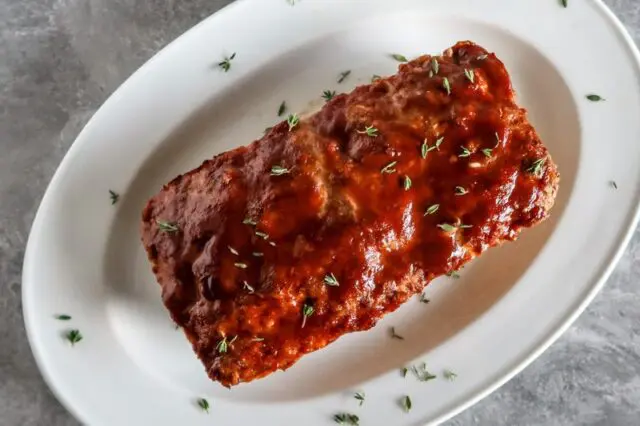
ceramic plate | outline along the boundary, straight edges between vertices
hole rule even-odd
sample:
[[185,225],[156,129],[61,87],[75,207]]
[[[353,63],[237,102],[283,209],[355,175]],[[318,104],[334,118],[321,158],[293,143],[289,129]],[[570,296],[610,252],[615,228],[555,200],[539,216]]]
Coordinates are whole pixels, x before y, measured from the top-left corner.
[[[566,8],[557,0],[369,0],[241,0],[196,26],[149,61],[112,95],[78,137],[53,178],[34,221],[24,265],[23,298],[26,327],[35,357],[44,377],[63,404],[82,422],[93,425],[331,425],[335,413],[347,412],[359,416],[361,425],[418,425],[441,422],[490,393],[539,355],[588,304],[614,267],[636,223],[640,180],[640,89],[639,56],[626,32],[600,0],[570,1]],[[520,104],[529,110],[530,118],[557,163],[562,176],[561,188],[550,220],[524,233],[519,241],[491,251],[464,269],[459,279],[438,279],[428,289],[429,305],[412,300],[371,331],[347,335],[325,349],[306,356],[290,370],[228,390],[209,380],[182,333],[173,328],[139,240],[139,218],[144,202],[166,182],[217,153],[250,142],[278,120],[277,108],[284,99],[292,112],[307,113],[320,107],[322,90],[348,91],[378,75],[394,74],[397,64],[389,55],[397,52],[409,57],[439,52],[457,41],[470,39],[497,53],[510,71]],[[425,383],[401,375],[400,368],[423,361],[438,378]],[[64,334],[77,328],[84,338],[72,347]],[[405,341],[389,339],[388,328],[392,325],[404,335]],[[399,403],[404,394],[412,398],[412,409],[406,414]],[[227,73],[217,63],[236,52]],[[197,406],[198,397],[209,400],[208,414]],[[358,390],[367,396],[362,407],[352,395]],[[119,192],[120,201],[112,206],[108,190]],[[347,69],[352,72],[340,85],[335,79]],[[455,380],[443,379],[445,369],[457,373]],[[594,93],[606,99],[596,103],[585,98]],[[68,322],[53,318],[61,312],[72,317]]]

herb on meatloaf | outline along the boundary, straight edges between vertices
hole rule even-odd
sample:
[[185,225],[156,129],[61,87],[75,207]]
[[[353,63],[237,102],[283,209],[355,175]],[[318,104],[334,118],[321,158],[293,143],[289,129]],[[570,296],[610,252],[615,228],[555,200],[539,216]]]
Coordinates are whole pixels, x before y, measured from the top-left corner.
[[240,262],[236,262],[235,264],[234,262],[234,266],[241,269],[247,269],[248,267],[249,266],[245,263]]
[[394,168],[397,164],[397,161],[393,161],[384,166],[381,170],[381,173],[384,174],[391,174],[396,172],[396,169]]
[[466,157],[468,157],[472,154],[471,153],[465,146],[461,147],[461,153],[457,156],[462,158]]
[[273,176],[280,176],[291,173],[290,172],[290,170],[280,165],[272,165],[270,174]]
[[298,125],[300,120],[297,114],[293,113],[295,114],[290,114],[287,119],[287,123],[289,127],[289,131],[291,131]]
[[568,6],[568,0],[560,0],[561,5],[565,8],[569,7]]
[[322,96],[327,102],[330,101],[336,95],[336,91],[324,90]]
[[404,55],[398,54],[391,54],[391,57],[395,60],[399,62],[408,62],[408,60]]
[[197,402],[198,406],[204,411],[207,413],[209,413],[210,404],[209,403],[205,398],[199,398]]
[[403,367],[400,371],[403,378],[406,378],[406,376],[408,372],[409,369],[407,367]]
[[357,130],[355,131],[359,134],[365,134],[370,137],[377,137],[378,135],[378,129],[373,126],[366,126],[364,130]]
[[525,171],[537,177],[539,177],[543,174],[544,170],[544,166],[546,161],[546,158],[541,158],[532,162],[530,166]]
[[330,273],[324,277],[324,283],[329,286],[335,286],[335,287],[339,286],[339,283],[337,279],[333,273]]
[[492,155],[492,149],[488,148],[484,148],[486,149],[482,149],[482,153],[488,158],[490,158]]
[[405,175],[403,179],[403,187],[405,191],[408,191],[412,186],[412,182],[411,178],[407,175]]
[[66,321],[70,320],[73,318],[69,315],[65,314],[58,314],[54,316],[56,320]]
[[284,102],[283,100],[279,107],[277,115],[280,117],[281,116],[285,113],[287,108],[285,100]]
[[444,77],[443,82],[443,87],[447,93],[447,95],[450,95],[451,93],[451,86],[448,78],[446,77]]
[[455,189],[455,195],[458,196],[466,195],[469,191],[463,187],[461,186],[456,186]]
[[239,255],[239,252],[237,250],[230,246],[228,246],[229,251],[233,254],[237,256]]
[[83,339],[83,337],[79,330],[75,329],[73,329],[68,331],[65,335],[66,339],[70,342],[72,346],[79,342]]
[[218,65],[224,72],[228,72],[231,66],[231,61],[235,58],[236,54],[235,51],[231,56],[227,57],[224,58],[223,61],[219,62]]
[[250,217],[246,217],[243,221],[242,223],[246,225],[255,226],[257,225],[257,222],[251,218]]
[[303,308],[302,309],[303,320],[302,321],[301,328],[304,328],[306,324],[307,318],[314,314],[314,308],[312,305],[308,304],[304,304]]
[[255,231],[255,235],[265,240],[269,239],[269,235],[266,233],[259,231]]
[[156,222],[158,226],[159,229],[164,232],[171,233],[175,233],[179,231],[179,229],[176,223],[172,222],[163,221],[157,220]]
[[109,192],[111,203],[113,205],[117,203],[119,199],[119,194],[111,190],[107,191]]
[[216,346],[216,349],[220,354],[227,353],[228,349],[232,343],[236,340],[238,336],[236,335],[229,341],[227,341],[227,337],[225,336],[220,340]]
[[351,70],[346,70],[348,71],[341,72],[337,80],[337,83],[341,83],[351,74]]
[[424,214],[424,216],[431,215],[435,214],[438,210],[440,206],[439,204],[433,204],[427,208]]
[[433,57],[431,61],[431,69],[434,75],[437,75],[439,72],[439,63],[437,59],[437,58]]
[[472,83],[476,82],[475,81],[475,74],[474,70],[469,69],[465,69],[464,72],[466,78]]
[[254,288],[251,285],[250,286],[246,280],[244,281],[243,282],[243,288],[249,292],[249,293],[253,293],[255,292]]
[[371,79],[371,81],[372,83],[376,81],[381,79],[381,76],[377,75],[374,74]]

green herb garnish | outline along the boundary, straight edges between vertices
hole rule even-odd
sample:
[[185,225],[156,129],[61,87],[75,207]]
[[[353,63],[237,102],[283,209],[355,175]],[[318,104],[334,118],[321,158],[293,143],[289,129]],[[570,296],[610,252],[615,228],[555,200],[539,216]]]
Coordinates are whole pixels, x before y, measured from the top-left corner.
[[452,371],[448,370],[444,370],[443,375],[445,379],[451,381],[455,380],[456,377],[457,379],[457,374]]
[[417,379],[422,382],[425,382],[436,379],[437,377],[429,372],[426,368],[426,363],[422,362],[419,366],[412,366],[411,370]]
[[174,233],[179,231],[179,229],[176,223],[164,221],[156,220],[156,222],[160,230],[164,232],[170,233]]
[[67,332],[65,336],[66,338],[71,344],[73,346],[77,343],[81,341],[83,337],[79,330],[75,329],[72,329]]
[[368,126],[363,130],[357,130],[356,132],[360,134],[365,134],[370,137],[377,137],[378,135],[378,129],[372,126]]
[[259,231],[255,231],[255,235],[259,237],[264,239],[265,240],[269,239],[269,235],[263,232]]
[[73,318],[69,315],[65,314],[59,314],[54,316],[54,318],[58,320],[65,321],[71,320]]
[[251,218],[250,217],[246,217],[243,221],[242,223],[246,225],[255,226],[257,225],[257,222]]
[[455,194],[458,196],[464,195],[468,193],[468,190],[461,186],[456,186],[455,189]]
[[371,81],[372,83],[376,81],[381,79],[381,76],[377,75],[374,74],[371,79]]
[[464,72],[466,78],[472,83],[476,82],[475,81],[475,74],[474,70],[470,69],[465,69]]
[[348,71],[341,72],[337,80],[337,83],[341,83],[351,74],[351,70],[346,70]]
[[329,101],[336,95],[336,91],[332,91],[327,90],[323,91],[322,97],[328,102]]
[[281,116],[285,113],[287,108],[285,100],[284,102],[283,100],[281,104],[279,107],[277,115],[280,117]]
[[597,102],[604,101],[606,100],[600,96],[596,94],[590,94],[586,96],[587,99],[593,102]]
[[423,292],[422,294],[421,292],[420,298],[420,302],[426,304],[430,303],[430,301]]
[[228,72],[231,66],[231,61],[235,58],[236,54],[235,52],[229,57],[225,57],[224,60],[218,63],[218,66],[226,72]]
[[482,153],[488,158],[490,158],[492,155],[492,149],[488,148],[484,148],[486,149],[482,149]]
[[109,192],[111,203],[113,205],[117,203],[119,199],[119,194],[111,190],[107,191]]
[[329,273],[331,274],[325,275],[324,279],[324,283],[329,286],[335,286],[335,287],[339,286],[339,283],[337,279],[333,273]]
[[363,392],[357,392],[354,394],[354,398],[359,401],[359,405],[362,406],[365,400],[365,393]]
[[397,165],[397,161],[393,161],[384,166],[381,170],[381,173],[385,174],[391,174],[396,172],[395,168],[393,168]]
[[406,395],[402,398],[401,403],[402,407],[406,413],[410,411],[412,407],[412,403],[410,397],[407,395]]
[[359,418],[357,415],[346,413],[342,413],[334,415],[333,420],[338,424],[342,425],[359,426]]
[[487,59],[488,57],[488,55],[486,54],[481,54],[483,55],[479,55],[476,59],[482,61]]
[[301,328],[304,328],[308,317],[310,317],[314,312],[314,308],[312,305],[308,304],[304,304],[302,311],[303,318]]
[[400,62],[408,62],[407,58],[404,56],[400,54],[391,54],[391,57],[397,61]]
[[393,339],[404,340],[404,337],[403,337],[396,333],[395,328],[396,327],[391,327],[390,330],[390,334]]
[[206,399],[202,398],[199,398],[197,402],[199,407],[204,411],[207,413],[209,413],[209,409],[210,407],[209,403]]
[[446,77],[444,77],[443,82],[443,86],[448,95],[452,94],[451,93],[451,86],[448,78]]
[[561,5],[565,8],[569,7],[568,6],[568,0],[560,0]]
[[532,174],[537,177],[541,176],[544,170],[544,166],[546,161],[546,158],[542,158],[534,161],[532,163],[526,170],[527,172]]
[[460,154],[457,156],[462,158],[466,157],[468,157],[472,154],[471,153],[466,147],[461,147],[461,154]]
[[444,224],[438,224],[437,226],[444,231],[449,233],[452,232],[456,231],[458,229],[465,229],[473,227],[470,225],[461,224],[456,226],[446,223],[442,223]]
[[280,165],[273,165],[270,174],[273,176],[280,176],[291,173],[290,172],[290,170]]
[[441,145],[444,140],[444,137],[440,137],[440,138],[436,140],[434,146],[429,147],[428,145],[428,141],[426,138],[423,140],[423,144],[421,146],[421,155],[423,159],[425,159],[430,151],[437,150],[439,150],[440,145]]
[[405,379],[408,372],[408,368],[407,367],[403,367],[401,370],[401,374]]
[[297,114],[293,113],[295,114],[290,114],[287,119],[287,122],[289,127],[289,131],[291,131],[298,125],[300,120]]
[[433,75],[437,75],[439,72],[439,63],[437,59],[436,58],[432,58],[431,63],[431,69],[433,73]]
[[225,353],[229,350],[228,349],[232,343],[236,340],[238,336],[236,335],[229,341],[227,341],[227,337],[225,336],[220,340],[216,346],[216,349],[220,354]]
[[239,252],[232,247],[230,246],[228,246],[229,251],[233,254],[237,256],[239,255]]
[[410,177],[406,175],[405,175],[403,179],[403,186],[405,191],[408,191],[412,186],[412,181]]
[[455,271],[450,271],[452,272],[447,272],[446,275],[448,277],[450,277],[454,279],[459,279],[460,277],[460,275]]
[[253,293],[255,292],[254,288],[251,285],[250,286],[246,280],[244,281],[243,282],[243,288],[250,292],[248,293]]
[[439,209],[439,204],[434,204],[427,208],[424,214],[424,216],[431,215],[435,214]]
[[234,266],[241,269],[247,269],[248,267],[249,266],[245,263],[240,262],[236,262],[235,264],[234,262]]
[[614,188],[614,189],[618,189],[617,183],[614,181],[610,181],[610,186]]

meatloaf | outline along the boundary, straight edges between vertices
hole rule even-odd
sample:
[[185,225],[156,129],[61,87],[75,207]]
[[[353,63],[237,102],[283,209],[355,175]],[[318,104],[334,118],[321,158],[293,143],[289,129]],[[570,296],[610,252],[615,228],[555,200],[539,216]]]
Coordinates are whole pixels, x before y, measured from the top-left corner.
[[510,78],[501,60],[472,42],[460,42],[439,56],[423,56],[399,66],[398,73],[331,98],[318,113],[302,120],[293,114],[251,144],[218,155],[165,185],[147,204],[142,215],[142,239],[168,311],[187,336],[210,378],[228,387],[290,367],[305,354],[322,348],[346,333],[366,330],[420,291],[434,278],[455,271],[490,247],[516,239],[522,230],[545,220],[553,204],[560,178],[556,167],[522,108],[516,106]]

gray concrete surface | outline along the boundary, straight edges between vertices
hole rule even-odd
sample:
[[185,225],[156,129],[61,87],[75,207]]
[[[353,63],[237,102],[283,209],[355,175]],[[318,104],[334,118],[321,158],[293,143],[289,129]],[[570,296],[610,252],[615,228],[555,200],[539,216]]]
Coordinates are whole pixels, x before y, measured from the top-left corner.
[[[78,424],[54,398],[42,380],[33,360],[25,335],[21,310],[21,268],[27,236],[38,204],[48,182],[60,161],[79,131],[110,93],[147,59],[174,38],[231,0],[0,0],[0,425],[40,425],[57,426]],[[497,392],[449,422],[448,425],[640,425],[640,295],[637,284],[640,279],[640,231],[636,236],[606,287],[573,327],[538,360]],[[640,41],[640,3],[636,0],[606,0],[630,30],[636,41]]]

